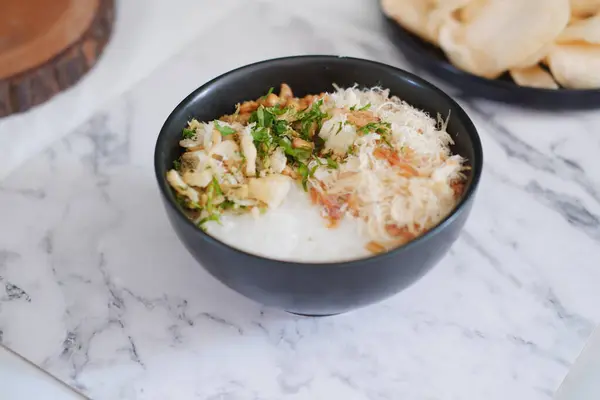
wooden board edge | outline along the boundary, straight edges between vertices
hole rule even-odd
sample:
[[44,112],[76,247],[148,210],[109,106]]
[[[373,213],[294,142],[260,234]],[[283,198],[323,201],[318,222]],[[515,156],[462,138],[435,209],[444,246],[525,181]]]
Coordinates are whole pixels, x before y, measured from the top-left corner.
[[115,0],[100,0],[98,11],[87,30],[70,46],[42,65],[14,76],[0,80],[0,118],[10,115],[23,112],[50,99],[55,95],[74,85],[96,64],[111,36],[115,18]]

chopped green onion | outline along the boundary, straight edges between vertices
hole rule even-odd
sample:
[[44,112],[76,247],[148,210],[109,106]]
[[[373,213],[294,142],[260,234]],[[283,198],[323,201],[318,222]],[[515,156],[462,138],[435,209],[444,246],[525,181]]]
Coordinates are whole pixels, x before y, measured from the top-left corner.
[[270,88],[267,93],[267,94],[261,97],[260,100],[262,100],[266,99],[268,95],[272,94],[274,90],[274,87],[270,87]]
[[218,181],[214,175],[212,179],[212,184],[214,192],[218,195],[223,195],[223,192]]
[[235,208],[236,204],[236,203],[230,200],[225,200],[222,204],[221,202],[221,207],[225,210]]
[[326,158],[326,159],[328,167],[332,169],[337,169],[339,166],[337,162],[329,157]]
[[207,222],[212,221],[214,221],[220,224],[221,224],[220,218],[219,214],[213,213],[215,214],[211,214],[207,217],[201,219],[197,224],[198,227],[205,231],[206,231],[206,227],[204,226]]
[[265,122],[264,109],[263,107],[259,107],[256,112],[257,113],[258,125],[261,127],[265,127]]
[[318,164],[314,166],[313,166],[310,171],[309,174],[310,177],[313,177],[315,172],[316,172],[317,168],[318,170],[319,165]]
[[390,142],[388,138],[384,135],[383,136],[382,134],[381,139],[389,148],[393,149],[393,145]]
[[355,105],[350,107],[350,111],[364,111],[368,110],[371,106],[371,104],[369,103],[364,106],[357,109],[358,105]]
[[185,139],[191,139],[195,137],[196,135],[196,134],[195,130],[187,128],[184,128],[182,134],[182,138]]
[[253,129],[252,134],[253,138],[256,143],[269,143],[271,140],[271,136],[268,129],[264,128]]
[[277,120],[274,125],[274,131],[279,135],[286,133],[289,130],[289,126],[287,122],[283,120]]
[[372,122],[367,124],[358,130],[359,133],[363,134],[367,134],[371,132],[375,132],[379,134],[383,134],[388,133],[391,128],[391,124],[386,122]]
[[302,185],[305,191],[307,191],[307,185],[310,172],[306,164],[300,163],[299,162],[298,172],[302,178]]
[[216,129],[220,132],[222,136],[227,136],[236,133],[236,132],[233,128],[226,126],[221,126],[216,120],[214,123]]

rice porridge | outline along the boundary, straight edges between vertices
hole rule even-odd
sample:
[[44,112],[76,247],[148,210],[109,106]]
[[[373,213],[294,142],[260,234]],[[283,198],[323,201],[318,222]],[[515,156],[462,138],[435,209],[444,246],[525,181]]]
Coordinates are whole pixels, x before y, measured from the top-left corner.
[[184,152],[167,174],[167,180],[176,192],[178,200],[190,219],[212,236],[240,250],[274,259],[309,262],[332,262],[361,258],[390,250],[413,240],[438,224],[456,207],[464,189],[466,160],[450,151],[452,140],[446,129],[446,123],[438,116],[437,120],[393,96],[385,89],[336,88],[331,92],[296,98],[288,85],[282,84],[278,95],[271,90],[261,98],[236,105],[234,113],[213,121],[202,122],[192,119],[183,131],[180,144]]

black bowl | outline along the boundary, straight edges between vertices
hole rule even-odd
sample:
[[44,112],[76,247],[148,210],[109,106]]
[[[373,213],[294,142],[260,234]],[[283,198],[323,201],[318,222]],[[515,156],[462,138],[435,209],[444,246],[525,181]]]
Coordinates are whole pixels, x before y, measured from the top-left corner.
[[[205,269],[230,288],[260,303],[298,314],[318,316],[341,313],[382,300],[399,292],[420,278],[442,258],[456,239],[470,212],[482,170],[482,148],[476,128],[458,104],[437,88],[410,73],[387,65],[365,60],[332,56],[303,56],[276,59],[245,66],[218,77],[197,89],[179,104],[167,119],[159,135],[155,151],[155,170],[158,183],[169,219],[177,234],[188,250]],[[262,257],[241,251],[211,237],[195,226],[184,214],[164,176],[181,152],[178,142],[187,121],[193,117],[202,120],[211,120],[232,112],[234,104],[264,95],[270,87],[277,87],[283,82],[287,82],[298,96],[332,90],[333,83],[346,87],[358,84],[363,87],[382,86],[411,104],[434,115],[451,113],[448,129],[455,141],[454,151],[467,158],[472,168],[463,198],[451,215],[423,236],[404,246],[384,254],[352,261],[332,263],[309,263],[287,262]]]
[[600,108],[600,89],[589,89],[583,90],[562,88],[555,90],[526,87],[517,85],[507,73],[496,79],[487,79],[471,74],[460,69],[451,64],[441,49],[413,34],[402,27],[395,21],[384,15],[386,29],[392,41],[404,54],[409,62],[424,69],[432,75],[459,89],[462,97],[477,97],[491,100],[536,109],[557,110],[591,109]]

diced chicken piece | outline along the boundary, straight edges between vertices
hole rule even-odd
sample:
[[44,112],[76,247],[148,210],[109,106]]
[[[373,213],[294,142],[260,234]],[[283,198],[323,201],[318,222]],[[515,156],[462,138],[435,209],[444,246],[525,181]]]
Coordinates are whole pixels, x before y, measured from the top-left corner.
[[270,168],[273,173],[279,174],[285,169],[287,162],[287,158],[284,151],[282,147],[277,147],[275,151],[271,154],[270,159]]
[[210,155],[217,155],[221,156],[225,160],[240,160],[241,158],[239,154],[239,148],[237,144],[233,141],[227,140],[228,141],[223,141],[213,147],[210,151]]
[[[195,137],[191,138],[183,139],[180,142],[180,146],[188,149],[198,147],[200,146],[205,147],[205,137],[207,136],[206,132],[212,132],[209,130],[207,130],[207,124],[198,122],[197,120],[192,120],[188,125],[187,129],[195,130]],[[210,128],[212,131],[212,123]]]
[[185,195],[186,189],[187,191],[188,186],[183,180],[180,174],[175,170],[170,170],[167,174],[167,180],[172,187],[179,193],[183,195]]
[[189,198],[193,202],[197,203],[199,200],[198,192],[185,183],[180,174],[175,170],[170,170],[167,174],[167,180],[172,187],[180,194]]
[[213,176],[210,169],[206,169],[202,171],[188,171],[183,174],[183,181],[191,186],[203,188],[207,186],[211,181]]
[[286,165],[282,171],[281,173],[286,176],[290,177],[293,179],[298,179],[299,177],[299,176],[296,171],[289,166]]
[[196,148],[202,146],[203,140],[198,141],[194,139],[182,139],[179,143],[181,147],[188,149],[192,148]]
[[232,114],[230,115],[225,115],[221,117],[220,117],[219,121],[231,124],[234,123],[238,122],[238,118],[237,120],[238,114]]
[[231,198],[237,201],[241,200],[245,200],[248,199],[249,195],[249,186],[244,184],[237,187],[231,187],[225,190],[227,197]]
[[195,130],[201,127],[202,125],[198,120],[194,119],[193,119],[188,123],[188,127],[189,129],[193,129]]
[[319,134],[319,135],[325,142],[325,149],[334,151],[334,153],[342,155],[346,153],[348,149],[358,137],[355,127],[349,124],[345,124],[345,117],[342,115],[338,115],[324,122]]
[[206,148],[212,150],[212,148],[213,148],[222,142],[222,136],[220,132],[216,129],[213,129],[212,133],[210,134],[212,135],[211,140],[211,146]]
[[271,208],[277,208],[284,200],[290,190],[292,181],[289,177],[282,175],[271,175],[266,177],[250,179],[248,184],[249,192],[249,196],[266,204]]
[[294,148],[298,148],[307,149],[309,150],[313,148],[314,146],[315,145],[311,142],[309,142],[300,138],[294,138],[292,142],[292,147]]
[[212,147],[213,143],[213,136],[214,124],[213,122],[209,122],[207,123],[203,123],[203,128],[204,132],[202,135],[202,142],[201,142],[203,146],[207,151]]
[[212,200],[213,205],[218,205],[224,202],[227,199],[222,195],[216,195]]
[[293,98],[293,94],[292,90],[288,84],[282,83],[280,88],[280,92],[279,97],[280,97],[285,100],[288,100]]
[[181,158],[182,168],[184,171],[193,170],[203,170],[206,168],[208,161],[208,156],[206,152],[202,150],[196,151],[189,151],[182,154]]
[[248,176],[256,176],[256,166],[257,150],[253,142],[253,138],[251,134],[251,129],[252,125],[248,125],[242,132],[240,139],[241,148],[244,155],[246,159],[246,163],[245,174]]

